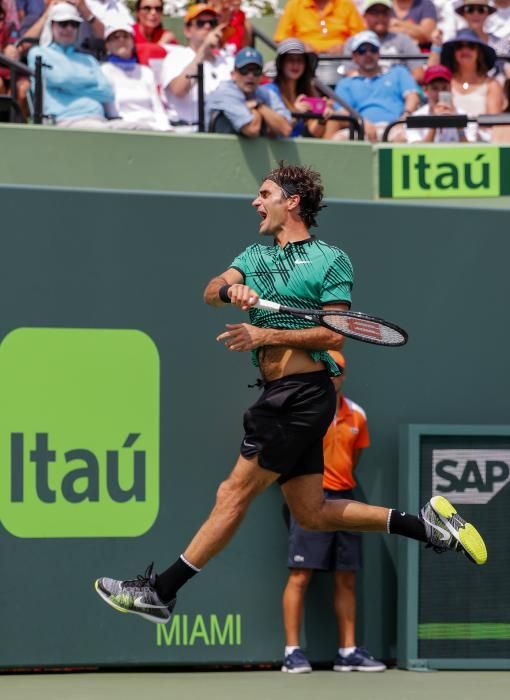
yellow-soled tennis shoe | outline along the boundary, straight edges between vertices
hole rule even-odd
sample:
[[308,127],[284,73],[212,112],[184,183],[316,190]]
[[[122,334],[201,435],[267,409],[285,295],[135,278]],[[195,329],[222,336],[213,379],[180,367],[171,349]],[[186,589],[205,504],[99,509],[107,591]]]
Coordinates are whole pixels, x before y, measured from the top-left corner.
[[472,524],[465,521],[457,512],[451,503],[444,496],[435,496],[421,509],[420,518],[424,523],[429,543],[439,552],[449,549],[461,551],[473,562],[479,565],[485,564],[487,560],[487,550],[483,539],[477,530]]

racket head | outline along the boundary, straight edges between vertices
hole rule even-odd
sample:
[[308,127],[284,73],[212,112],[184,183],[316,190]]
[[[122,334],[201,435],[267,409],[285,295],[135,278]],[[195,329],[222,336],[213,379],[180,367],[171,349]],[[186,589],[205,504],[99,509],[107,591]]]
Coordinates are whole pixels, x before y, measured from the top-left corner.
[[320,319],[321,324],[333,331],[357,340],[378,345],[398,347],[406,344],[408,340],[408,334],[400,327],[383,319],[358,312],[348,311],[336,312],[332,310],[323,313]]

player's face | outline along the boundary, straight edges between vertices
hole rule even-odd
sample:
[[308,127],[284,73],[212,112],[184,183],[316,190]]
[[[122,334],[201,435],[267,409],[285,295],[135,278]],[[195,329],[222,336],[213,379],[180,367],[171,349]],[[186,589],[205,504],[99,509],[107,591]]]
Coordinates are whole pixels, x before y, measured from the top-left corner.
[[277,184],[269,180],[265,180],[262,184],[257,197],[253,200],[252,204],[261,218],[259,229],[260,235],[276,235],[283,227],[287,219],[289,212],[286,199],[282,190]]

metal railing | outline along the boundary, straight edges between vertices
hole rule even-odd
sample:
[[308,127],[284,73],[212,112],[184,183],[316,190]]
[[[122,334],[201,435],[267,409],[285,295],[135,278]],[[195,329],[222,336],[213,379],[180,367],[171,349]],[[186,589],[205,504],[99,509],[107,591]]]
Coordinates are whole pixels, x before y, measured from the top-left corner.
[[510,112],[506,112],[499,114],[490,114],[480,115],[476,117],[470,117],[464,114],[438,115],[421,115],[415,116],[411,115],[404,119],[400,119],[390,123],[386,127],[383,133],[382,142],[388,142],[390,132],[396,126],[402,124],[410,129],[437,128],[444,128],[463,129],[467,127],[468,123],[476,123],[482,127],[489,127],[510,125]]
[[43,94],[42,71],[42,58],[38,56],[35,62],[35,69],[33,70],[25,64],[14,60],[9,59],[0,53],[0,65],[7,67],[10,71],[11,95],[12,100],[17,103],[17,81],[19,74],[34,79],[34,103],[33,124],[41,124],[43,119]]
[[[358,140],[364,140],[364,133],[363,122],[351,115],[346,115],[334,114],[323,121],[338,121],[347,122],[350,136],[350,140],[354,140],[354,136],[356,135]],[[291,112],[291,116],[296,119],[311,120],[319,120],[322,118],[320,114],[312,112]]]

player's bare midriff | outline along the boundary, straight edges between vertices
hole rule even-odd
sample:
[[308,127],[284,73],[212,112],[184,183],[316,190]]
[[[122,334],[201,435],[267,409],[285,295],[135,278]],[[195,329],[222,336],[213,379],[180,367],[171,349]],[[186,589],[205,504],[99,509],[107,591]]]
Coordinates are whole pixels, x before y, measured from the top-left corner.
[[321,371],[325,369],[324,362],[315,362],[305,350],[286,347],[264,346],[258,349],[258,360],[263,381],[272,381],[288,375]]

